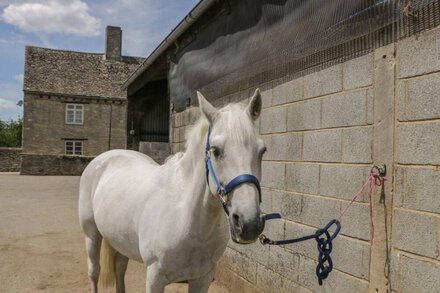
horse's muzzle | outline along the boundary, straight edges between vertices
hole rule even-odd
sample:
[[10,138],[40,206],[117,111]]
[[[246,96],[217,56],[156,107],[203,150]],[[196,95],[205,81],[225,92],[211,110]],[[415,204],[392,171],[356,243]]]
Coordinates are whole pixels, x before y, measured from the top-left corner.
[[243,244],[249,244],[255,242],[258,238],[264,229],[265,224],[265,220],[264,216],[257,217],[249,221],[245,221],[242,216],[241,218],[238,214],[233,213],[230,217],[230,224],[231,236],[232,240],[236,243]]

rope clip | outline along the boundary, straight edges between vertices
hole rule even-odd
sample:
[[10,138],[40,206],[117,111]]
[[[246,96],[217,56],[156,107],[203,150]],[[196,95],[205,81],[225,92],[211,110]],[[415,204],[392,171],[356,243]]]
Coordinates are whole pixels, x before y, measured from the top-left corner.
[[276,241],[271,240],[267,238],[264,234],[262,234],[259,236],[259,240],[262,245],[270,244],[271,245],[276,245]]
[[262,245],[268,244],[265,242],[267,241],[267,237],[263,234],[262,233],[259,237],[259,240]]
[[382,177],[385,177],[386,175],[386,165],[384,164],[377,164],[379,165],[375,165],[372,167],[372,171],[376,170],[376,174]]

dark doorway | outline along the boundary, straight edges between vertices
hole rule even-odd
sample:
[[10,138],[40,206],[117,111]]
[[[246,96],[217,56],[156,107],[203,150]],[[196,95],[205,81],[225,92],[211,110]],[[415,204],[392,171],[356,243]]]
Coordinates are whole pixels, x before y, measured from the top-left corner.
[[166,80],[161,81],[154,81],[148,83],[135,93],[128,97],[128,107],[127,126],[128,130],[127,143],[127,149],[139,150],[140,144],[142,142],[148,142],[169,143],[169,112],[168,85]]

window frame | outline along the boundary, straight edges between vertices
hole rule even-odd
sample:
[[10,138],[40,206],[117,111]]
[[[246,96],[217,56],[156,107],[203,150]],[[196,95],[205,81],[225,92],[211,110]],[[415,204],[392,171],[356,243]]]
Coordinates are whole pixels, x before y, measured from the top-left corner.
[[[65,106],[65,124],[70,125],[83,125],[84,123],[84,106],[83,104],[73,103],[66,103]],[[77,115],[77,111],[81,110],[81,122],[76,122]],[[68,120],[69,112],[72,112],[73,116],[72,122]],[[73,106],[73,109],[69,109],[69,106]]]
[[[65,148],[64,153],[66,154],[64,155],[75,156],[82,156],[84,152],[84,145],[82,140],[65,140],[64,144]],[[68,144],[72,143],[70,144],[72,144],[69,148],[71,148],[70,153],[68,153]],[[80,148],[80,152],[77,153],[76,149],[77,149],[78,145]]]

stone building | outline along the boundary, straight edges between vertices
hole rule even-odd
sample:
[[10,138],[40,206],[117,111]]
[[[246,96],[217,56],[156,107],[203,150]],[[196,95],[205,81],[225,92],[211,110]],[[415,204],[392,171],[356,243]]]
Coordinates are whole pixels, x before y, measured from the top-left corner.
[[[170,141],[173,153],[184,150],[185,132],[198,117],[195,93],[198,89],[215,105],[219,107],[231,102],[246,102],[257,86],[262,90],[263,106],[259,128],[268,150],[263,159],[262,192],[264,212],[281,212],[284,220],[268,222],[264,233],[271,238],[280,239],[309,235],[339,215],[368,176],[373,164],[386,163],[387,179],[382,189],[373,194],[374,241],[370,242],[370,221],[368,195],[356,201],[342,220],[341,234],[333,244],[333,271],[320,287],[315,276],[318,252],[314,241],[284,246],[240,245],[230,242],[215,277],[234,292],[438,292],[440,285],[440,98],[440,5],[438,1],[319,0],[255,1],[251,0],[221,1],[202,0],[143,63],[124,85],[128,88],[129,106],[138,104],[147,92],[155,91],[158,81],[168,84],[168,91],[162,89],[160,95],[170,99]],[[138,119],[135,114],[129,112],[129,121]]]
[[107,150],[126,147],[126,91],[121,89],[121,85],[139,65],[143,60],[142,58],[122,56],[122,32],[120,28],[108,26],[106,31],[105,54],[100,54],[59,50],[26,46],[25,58],[24,87],[23,148],[21,174],[80,174],[88,162],[94,157]]

